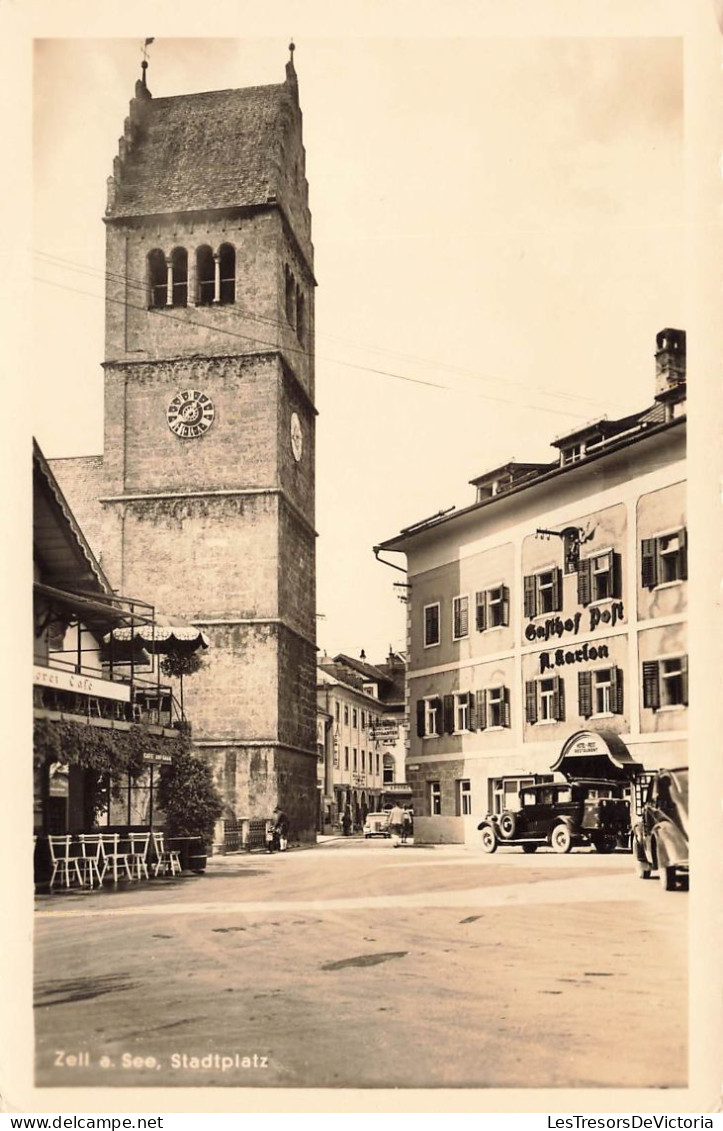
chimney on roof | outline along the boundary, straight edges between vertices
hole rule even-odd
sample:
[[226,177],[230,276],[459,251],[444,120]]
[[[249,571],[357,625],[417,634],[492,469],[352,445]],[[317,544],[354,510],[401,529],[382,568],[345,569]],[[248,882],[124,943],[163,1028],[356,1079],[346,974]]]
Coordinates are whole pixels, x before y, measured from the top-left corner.
[[366,661],[366,654],[364,648],[362,648],[360,652],[360,657],[359,657],[361,661]]
[[667,328],[660,331],[656,336],[656,396],[686,381],[686,332],[681,330]]

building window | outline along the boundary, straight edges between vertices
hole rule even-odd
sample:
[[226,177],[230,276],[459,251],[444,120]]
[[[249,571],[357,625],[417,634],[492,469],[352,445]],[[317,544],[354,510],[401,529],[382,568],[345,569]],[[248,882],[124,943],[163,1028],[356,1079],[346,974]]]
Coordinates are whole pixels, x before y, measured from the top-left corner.
[[[389,754],[385,754],[383,760],[383,784],[385,785],[393,783],[395,779],[395,765],[393,756]],[[379,771],[379,754],[377,754],[377,774]]]
[[623,714],[623,671],[615,666],[609,668],[578,672],[579,714],[585,718],[600,715]]
[[424,646],[428,647],[440,644],[440,606],[438,602],[424,607]]
[[561,610],[562,606],[562,570],[556,566],[548,570],[524,577],[524,615],[529,618]]
[[196,249],[196,299],[197,305],[211,305],[214,299],[215,289],[215,266],[213,252],[210,246],[202,245]]
[[458,692],[454,694],[454,730],[457,732],[466,732],[472,729],[471,706],[472,693],[468,692]]
[[229,243],[223,243],[219,249],[219,303],[228,304],[235,302],[235,291],[236,255],[235,250]]
[[297,285],[296,292],[296,331],[299,342],[303,344],[305,333],[305,302],[303,294]]
[[457,782],[458,815],[467,816],[472,814],[472,808],[471,787],[469,779],[464,779]]
[[428,783],[429,791],[429,803],[431,815],[441,815],[441,783],[438,781],[431,781]]
[[337,724],[340,720],[340,705],[339,701],[335,701],[335,717]]
[[360,752],[360,769],[363,774],[366,769],[366,752],[362,749]]
[[489,727],[500,727],[509,726],[509,700],[506,688],[499,686],[488,689],[487,694],[487,721]]
[[349,747],[345,745],[344,752],[344,769],[349,771]]
[[581,560],[578,565],[578,600],[584,607],[592,602],[622,597],[621,576],[621,555],[615,551],[610,550]]
[[378,698],[378,684],[369,682],[371,683],[363,683],[363,691],[368,695]]
[[525,683],[526,699],[526,718],[528,723],[533,724],[543,722],[559,722],[565,720],[564,683],[560,676],[538,678]]
[[349,708],[348,704],[344,704],[344,724],[348,726],[349,724]]
[[159,249],[153,249],[148,256],[149,307],[154,308],[164,308],[167,303],[167,292],[168,274],[165,253]]
[[509,625],[509,587],[501,585],[484,591],[477,592],[475,598],[476,629],[480,632],[497,627]]
[[687,531],[685,527],[675,531],[649,539],[643,539],[641,543],[641,565],[642,585],[649,589],[687,579]]
[[175,307],[187,305],[188,297],[188,254],[186,249],[178,247],[173,250],[171,257],[172,277],[172,305]]
[[567,447],[562,450],[562,464],[565,465],[571,464],[582,459],[584,455],[584,447],[582,443],[577,443]]
[[352,728],[356,728],[358,724],[358,716],[357,709],[353,707],[352,712]]
[[417,701],[417,733],[419,737],[439,736],[442,732],[442,700],[438,697],[428,697]]
[[361,712],[361,725],[362,729],[365,729],[366,725],[366,713],[363,709]]
[[654,709],[688,705],[688,667],[687,656],[683,655],[643,663],[643,707]]
[[378,752],[376,754],[376,775],[379,776],[380,772],[380,756]]
[[355,746],[352,750],[352,767],[354,772],[358,772],[358,754],[357,749]]
[[469,630],[469,598],[466,596],[458,596],[453,599],[453,639],[458,640],[468,636]]
[[288,323],[295,328],[296,311],[295,290],[295,281],[292,273],[287,264],[285,267],[285,310]]

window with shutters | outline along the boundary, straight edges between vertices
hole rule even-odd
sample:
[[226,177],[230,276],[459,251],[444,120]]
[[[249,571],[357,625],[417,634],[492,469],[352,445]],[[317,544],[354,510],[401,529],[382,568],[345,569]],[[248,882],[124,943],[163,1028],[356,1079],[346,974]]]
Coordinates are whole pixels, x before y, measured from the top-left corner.
[[453,599],[453,639],[458,640],[468,636],[469,632],[469,596],[458,596]]
[[473,693],[469,692],[458,692],[454,694],[454,728],[455,732],[466,732],[472,730]]
[[593,603],[621,597],[621,555],[613,550],[607,550],[581,560],[578,564],[578,602],[585,606]]
[[442,724],[443,704],[441,698],[436,697],[427,697],[418,701],[417,709],[418,713],[418,723],[417,732],[419,737],[439,737],[442,733]]
[[524,577],[524,614],[530,618],[561,610],[563,593],[562,582],[562,570],[557,567]]
[[438,602],[424,607],[423,613],[424,617],[424,648],[440,644],[440,605]]
[[551,677],[541,677],[525,682],[525,693],[526,719],[529,724],[560,722],[565,720],[564,680],[558,676]]
[[641,545],[641,561],[642,585],[649,589],[676,583],[687,579],[687,528],[681,528],[674,531],[658,535],[649,539],[643,539]]
[[430,815],[441,815],[441,783],[438,781],[428,781]]
[[456,782],[457,788],[457,797],[458,815],[465,816],[472,814],[471,782],[467,779],[461,779]]
[[688,660],[686,655],[681,655],[643,662],[642,668],[643,684],[643,706],[654,710],[679,707],[688,705]]
[[585,718],[596,716],[606,716],[623,713],[623,670],[614,666],[608,668],[578,672],[579,714]]
[[475,596],[475,622],[477,632],[483,631],[509,625],[509,588],[503,584],[483,591],[478,591]]
[[487,708],[487,727],[492,728],[510,727],[509,690],[503,686],[487,688],[486,702]]

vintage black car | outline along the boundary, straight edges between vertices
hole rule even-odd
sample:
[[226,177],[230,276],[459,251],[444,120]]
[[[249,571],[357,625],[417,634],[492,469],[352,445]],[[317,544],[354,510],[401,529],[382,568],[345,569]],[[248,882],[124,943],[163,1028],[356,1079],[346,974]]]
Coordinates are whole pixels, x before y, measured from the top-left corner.
[[488,814],[478,826],[483,850],[492,854],[500,844],[521,846],[524,852],[533,853],[540,845],[548,845],[559,853],[568,853],[574,846],[593,845],[598,852],[612,852],[617,846],[628,847],[630,834],[630,809],[628,800],[623,795],[624,783],[595,779],[578,779],[568,781],[526,785],[519,790],[520,806],[518,811],[506,810],[499,814]]
[[688,849],[688,767],[661,770],[652,777],[644,801],[640,820],[634,827],[633,848],[641,878],[648,879],[653,871],[659,872],[663,889],[669,891],[677,887],[680,880],[687,882],[689,868]]

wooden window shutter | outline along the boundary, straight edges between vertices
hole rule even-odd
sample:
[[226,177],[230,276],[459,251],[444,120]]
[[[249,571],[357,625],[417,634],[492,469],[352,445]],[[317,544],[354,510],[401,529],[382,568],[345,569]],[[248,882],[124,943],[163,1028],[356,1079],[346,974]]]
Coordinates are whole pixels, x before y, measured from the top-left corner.
[[563,572],[558,566],[553,571],[554,611],[562,610],[563,606]]
[[476,628],[478,632],[483,632],[486,628],[485,591],[478,591],[475,596],[476,622]]
[[688,688],[688,657],[686,656],[681,658],[681,671],[682,693],[682,701],[685,706],[688,706],[689,701]]
[[451,734],[455,731],[454,704],[454,694],[448,694],[443,697],[444,731]]
[[654,588],[657,584],[657,550],[656,539],[643,539],[641,543],[641,579],[643,587],[650,589]]
[[417,701],[417,736],[422,738],[425,734],[425,701],[422,699]]
[[487,724],[487,713],[486,690],[478,690],[475,695],[476,703],[476,712],[477,729],[482,730],[486,728]]
[[623,714],[623,670],[615,666],[611,670],[611,687],[610,691],[611,709],[614,714]]
[[439,736],[443,733],[443,717],[444,705],[442,697],[438,697],[434,700],[437,709],[436,720],[436,735]]
[[534,575],[529,575],[524,577],[524,615],[529,618],[535,617],[537,611],[536,602],[536,579]]
[[685,581],[688,576],[687,534],[687,528],[683,527],[679,533],[679,577]]
[[622,597],[622,557],[620,553],[616,551],[612,551],[611,555],[612,561],[611,565],[612,573],[612,597],[618,599]]
[[558,676],[555,679],[555,686],[553,698],[553,713],[555,720],[559,722],[565,720],[564,682],[562,678]]
[[537,685],[535,680],[525,682],[526,719],[529,724],[536,724],[538,715],[537,708]]
[[508,728],[511,726],[510,692],[508,687],[503,687],[503,725]]
[[660,690],[659,665],[657,661],[644,661],[642,665],[643,687],[643,706],[650,709],[657,710],[660,706]]
[[585,718],[589,718],[592,714],[592,673],[589,671],[578,671],[579,714]]
[[577,584],[577,589],[578,603],[583,606],[589,605],[591,600],[591,579],[592,559],[581,559],[578,565]]
[[509,625],[510,600],[510,591],[508,586],[503,585],[501,588],[502,590],[502,625],[507,626]]
[[468,730],[473,731],[477,730],[476,711],[476,699],[474,690],[467,693],[468,701]]

